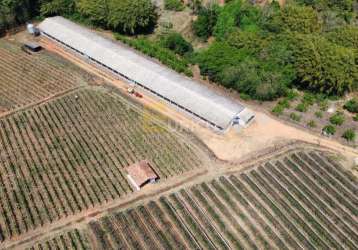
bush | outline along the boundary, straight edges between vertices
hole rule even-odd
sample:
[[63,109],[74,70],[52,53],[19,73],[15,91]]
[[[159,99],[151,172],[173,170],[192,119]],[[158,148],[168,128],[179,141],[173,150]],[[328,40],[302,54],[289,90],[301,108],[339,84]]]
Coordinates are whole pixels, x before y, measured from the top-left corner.
[[321,101],[319,102],[319,106],[321,111],[327,111],[328,109],[328,101],[326,100]]
[[336,132],[336,128],[332,125],[327,125],[321,130],[328,135],[334,135]]
[[356,114],[353,118],[354,121],[358,121],[358,114]]
[[339,126],[343,124],[345,120],[344,114],[340,112],[337,112],[337,113],[330,117],[329,121],[334,125],[338,125]]
[[285,98],[285,99],[279,101],[278,104],[281,105],[286,109],[286,108],[290,108],[290,106],[289,99]]
[[306,103],[302,102],[303,103],[299,103],[296,107],[295,110],[301,112],[305,113],[306,112],[308,111],[308,105]]
[[168,34],[167,34],[160,37],[160,43],[162,47],[169,49],[182,56],[185,54],[193,51],[193,49],[192,45],[183,38],[181,34],[173,32]]
[[283,112],[285,108],[284,106],[277,104],[272,110],[271,112],[276,115],[278,116],[283,114]]
[[355,141],[356,137],[356,132],[352,129],[348,129],[343,133],[342,137],[348,141]]
[[316,101],[316,96],[314,94],[306,92],[307,93],[304,93],[302,100],[302,102],[309,106],[313,105]]
[[299,95],[299,93],[295,90],[288,90],[286,96],[287,99],[291,101],[296,100]]
[[184,9],[184,5],[182,1],[180,0],[165,0],[165,5],[164,5],[166,10],[180,11]]
[[244,93],[240,93],[240,97],[241,99],[246,101],[251,100],[251,97],[248,95]]
[[291,119],[297,122],[299,122],[301,119],[302,118],[301,115],[299,115],[295,113],[291,113],[290,116]]
[[350,100],[345,103],[344,108],[350,112],[354,113],[358,113],[358,98],[354,98]]
[[317,111],[316,110],[315,115],[317,118],[322,118],[323,117],[323,113],[321,111]]
[[311,128],[315,128],[316,126],[316,122],[314,120],[310,120],[307,124],[307,126]]

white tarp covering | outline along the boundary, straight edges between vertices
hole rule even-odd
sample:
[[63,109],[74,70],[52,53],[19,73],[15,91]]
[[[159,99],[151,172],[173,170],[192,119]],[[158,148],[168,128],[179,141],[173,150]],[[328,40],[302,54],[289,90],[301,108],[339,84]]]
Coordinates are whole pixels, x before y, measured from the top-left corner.
[[[138,83],[159,95],[164,97],[184,109],[220,128],[225,129],[232,124],[233,120],[241,119],[240,124],[245,124],[253,118],[253,113],[240,104],[218,94],[205,86],[171,70],[138,53],[124,45],[105,38],[90,30],[72,22],[62,17],[52,17],[44,20],[38,27],[42,33],[64,44],[98,62],[118,72],[134,82]],[[239,114],[245,110],[245,115],[241,118]]]

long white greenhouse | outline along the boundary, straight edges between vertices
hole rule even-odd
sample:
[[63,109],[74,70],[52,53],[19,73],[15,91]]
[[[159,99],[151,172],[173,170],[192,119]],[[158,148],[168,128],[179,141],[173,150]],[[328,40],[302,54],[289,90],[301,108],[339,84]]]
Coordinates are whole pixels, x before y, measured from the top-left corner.
[[134,83],[146,89],[170,103],[213,126],[221,130],[225,130],[235,123],[245,127],[253,120],[255,114],[242,105],[227,98],[219,94],[202,84],[169,69],[126,46],[105,38],[90,30],[72,22],[62,17],[52,17],[44,20],[38,27],[42,34],[79,53],[89,59]]

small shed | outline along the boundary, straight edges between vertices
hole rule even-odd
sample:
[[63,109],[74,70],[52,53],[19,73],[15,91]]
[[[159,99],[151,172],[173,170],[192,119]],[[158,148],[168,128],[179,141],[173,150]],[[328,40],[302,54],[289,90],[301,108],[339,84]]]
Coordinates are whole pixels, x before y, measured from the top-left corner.
[[155,171],[153,169],[150,164],[148,160],[143,160],[127,167],[126,170],[128,174],[127,176],[129,180],[136,189],[139,190],[145,185],[149,183],[155,183],[159,178]]
[[37,52],[41,50],[42,48],[39,44],[31,42],[27,42],[29,43],[25,43],[24,46],[27,49],[33,52]]

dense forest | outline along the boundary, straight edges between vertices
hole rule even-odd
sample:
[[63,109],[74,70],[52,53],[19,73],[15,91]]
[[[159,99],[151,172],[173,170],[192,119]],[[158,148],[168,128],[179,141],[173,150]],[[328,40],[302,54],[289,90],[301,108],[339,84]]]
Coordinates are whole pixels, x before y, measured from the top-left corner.
[[3,0],[0,4],[0,32],[33,18],[60,15],[96,26],[113,30],[117,38],[151,56],[157,58],[163,63],[176,70],[189,76],[191,75],[190,64],[199,65],[202,76],[224,86],[238,91],[253,99],[270,100],[290,94],[290,89],[294,87],[327,95],[341,95],[358,89],[358,51],[357,0],[290,0],[282,7],[276,2],[262,6],[257,6],[248,1],[240,0],[232,0],[222,7],[214,4],[202,5],[200,0],[189,1],[189,6],[185,7],[180,0],[165,0],[165,7],[174,11],[180,11],[184,8],[190,8],[197,17],[192,26],[194,34],[204,42],[213,37],[207,48],[196,50],[179,33],[169,32],[154,40],[148,39],[144,36],[133,36],[131,35],[149,34],[154,30],[159,14],[151,0]]

